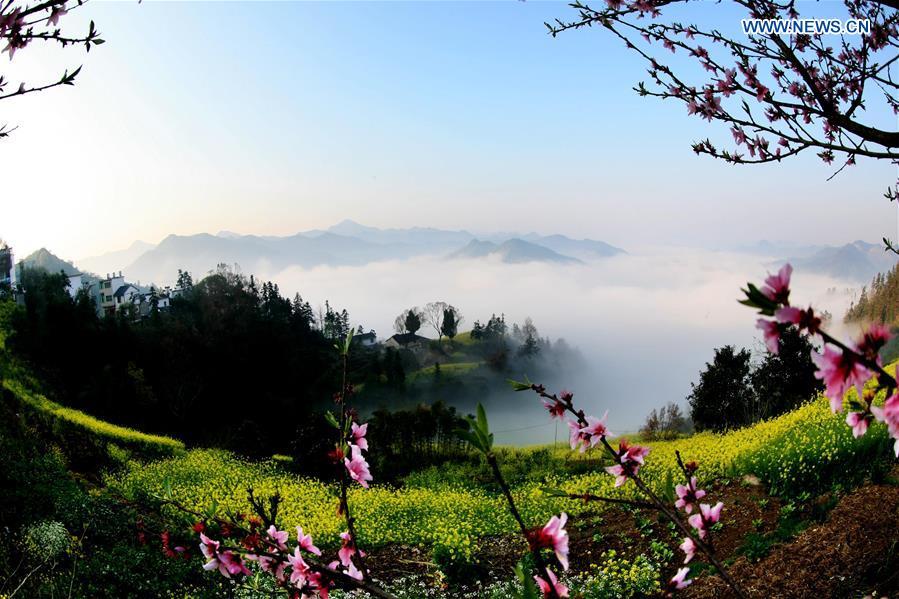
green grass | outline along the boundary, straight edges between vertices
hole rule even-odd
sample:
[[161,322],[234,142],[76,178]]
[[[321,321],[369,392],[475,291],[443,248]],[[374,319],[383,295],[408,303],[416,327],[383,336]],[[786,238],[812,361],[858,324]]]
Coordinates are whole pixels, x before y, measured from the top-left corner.
[[[453,362],[440,364],[439,368],[441,376],[445,375],[449,377],[460,376],[478,369],[483,363],[472,361],[466,362]],[[409,374],[407,378],[409,382],[424,378],[431,379],[435,377],[435,367],[434,365],[422,368]]]
[[[14,380],[6,379],[1,384],[26,411],[29,417],[54,437],[60,438],[66,444],[79,446],[84,442],[92,440],[102,443],[111,443],[134,452],[141,457],[149,458],[170,457],[184,452],[185,448],[181,441],[168,437],[148,434],[132,429],[112,424],[89,415],[81,411],[65,407],[27,389],[25,385]],[[81,437],[78,443],[74,437]]]

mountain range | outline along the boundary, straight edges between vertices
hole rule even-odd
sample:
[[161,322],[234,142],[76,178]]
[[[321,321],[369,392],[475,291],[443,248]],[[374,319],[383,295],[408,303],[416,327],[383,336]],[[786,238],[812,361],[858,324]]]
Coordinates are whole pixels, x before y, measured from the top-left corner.
[[534,233],[490,233],[478,235],[469,232],[417,227],[381,229],[346,220],[326,229],[315,229],[288,236],[260,236],[221,231],[216,234],[169,235],[156,245],[137,240],[128,248],[76,261],[78,269],[99,273],[124,271],[129,280],[165,284],[173,281],[179,268],[201,276],[221,263],[240,266],[244,272],[270,274],[292,266],[307,268],[319,266],[358,266],[377,261],[403,259],[425,255],[455,259],[490,259],[508,263],[543,262],[561,264],[573,264],[624,254],[624,250],[598,240],[574,239],[558,234],[545,236]]
[[[513,264],[536,262],[559,264],[578,264],[623,254],[624,250],[598,240],[574,239],[561,235],[494,233],[476,235],[467,231],[454,231],[429,228],[381,229],[346,220],[329,228],[306,231],[289,236],[260,236],[221,231],[216,234],[170,235],[156,245],[138,240],[125,249],[72,262],[64,261],[43,248],[20,261],[23,265],[40,267],[52,272],[96,274],[123,271],[131,283],[172,284],[178,269],[186,269],[199,278],[222,263],[239,265],[244,272],[270,275],[291,266],[301,267],[362,265],[378,261],[426,256],[455,260],[474,260],[487,259]],[[825,275],[861,284],[869,282],[877,273],[888,271],[899,262],[899,256],[885,251],[882,244],[858,241],[839,246],[785,244],[763,241],[733,250],[768,257],[770,267],[775,268],[787,260],[798,270]]]
[[890,270],[899,262],[899,255],[886,251],[883,245],[858,240],[842,246],[826,246],[816,248],[812,251],[798,251],[793,256],[777,262],[788,261],[798,270],[816,273],[859,283],[868,283],[876,274]]

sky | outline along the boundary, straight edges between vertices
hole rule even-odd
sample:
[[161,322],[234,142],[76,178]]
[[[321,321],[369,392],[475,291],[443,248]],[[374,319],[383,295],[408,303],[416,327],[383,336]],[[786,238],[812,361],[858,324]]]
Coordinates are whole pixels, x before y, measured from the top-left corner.
[[[107,43],[85,55],[81,48],[54,51],[27,47],[2,73],[15,83],[85,64],[76,86],[4,101],[0,121],[20,127],[0,145],[0,234],[22,255],[43,246],[70,260],[120,249],[137,239],[156,243],[167,235],[227,230],[258,234],[284,234],[331,225],[347,217],[373,226],[429,226],[477,231],[535,231],[601,239],[626,248],[645,243],[719,248],[766,239],[833,244],[896,234],[896,212],[881,195],[895,177],[895,167],[866,161],[827,182],[832,170],[813,157],[760,167],[733,167],[692,153],[689,142],[717,133],[676,104],[638,98],[631,88],[645,74],[642,62],[598,29],[572,32],[553,39],[545,32],[544,21],[575,16],[562,2],[91,2],[66,18],[77,29],[93,18]],[[737,29],[740,14],[717,4],[714,17],[700,6],[725,32]],[[874,113],[871,118],[893,124],[895,117]]]

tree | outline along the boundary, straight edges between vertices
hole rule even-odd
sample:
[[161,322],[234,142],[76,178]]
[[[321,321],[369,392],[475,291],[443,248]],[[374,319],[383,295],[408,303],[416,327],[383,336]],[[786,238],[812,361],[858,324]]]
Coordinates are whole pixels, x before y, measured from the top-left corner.
[[185,290],[190,290],[193,286],[193,280],[191,275],[189,271],[178,269],[178,273],[176,285],[178,289]]
[[823,390],[823,383],[814,376],[817,368],[811,359],[812,345],[795,327],[788,327],[780,333],[780,346],[778,354],[767,353],[763,361],[752,373],[750,378],[755,400],[750,418],[752,422],[773,417],[791,411]]
[[414,308],[407,311],[405,321],[405,327],[408,332],[415,335],[422,325],[421,316],[417,309]]
[[540,350],[539,333],[531,318],[528,316],[522,326],[518,329],[519,337],[523,340],[517,351],[518,356],[527,358],[531,358],[537,355]]
[[692,391],[687,398],[691,408],[691,419],[698,430],[711,430],[720,431],[739,427],[748,424],[750,407],[753,402],[753,393],[750,383],[750,352],[745,349],[736,350],[733,346],[727,345],[715,350],[713,363],[707,363],[698,384],[691,383]]
[[442,338],[443,332],[442,328],[445,310],[451,307],[446,302],[440,301],[427,303],[421,313],[422,319],[434,329],[438,337],[439,342]]
[[[48,0],[44,2],[27,3],[15,0],[0,3],[0,39],[6,43],[2,51],[8,53],[10,62],[18,52],[34,42],[56,43],[63,47],[79,45],[83,44],[88,53],[93,46],[104,44],[100,36],[92,20],[85,35],[70,35],[63,32],[59,25],[60,19],[70,12],[80,8],[83,4],[82,0]],[[70,86],[75,84],[75,80],[81,70],[80,66],[71,72],[67,68],[59,79],[34,84],[29,84],[23,81],[16,87],[6,87],[11,83],[0,76],[0,101],[65,85]],[[0,138],[6,137],[16,128],[0,123]]]
[[452,341],[457,334],[459,326],[460,326],[464,319],[459,311],[455,308],[449,305],[444,311],[443,320],[441,328],[442,335],[447,337]]
[[[899,128],[882,126],[877,116],[880,112],[899,112],[899,82],[892,73],[899,33],[899,0],[846,0],[842,17],[867,22],[870,28],[858,35],[785,35],[759,32],[731,38],[712,28],[682,23],[672,15],[690,0],[606,0],[604,8],[595,9],[577,0],[570,5],[579,13],[576,19],[545,24],[553,37],[565,31],[595,26],[612,34],[648,63],[649,83],[642,81],[634,89],[640,95],[683,103],[689,114],[728,126],[734,140],[730,149],[708,139],[692,142],[693,151],[736,164],[777,162],[810,150],[829,166],[839,160],[839,170],[855,164],[856,157],[899,160]],[[767,0],[735,0],[749,19],[799,20],[798,3]],[[698,68],[673,69],[665,59],[672,52],[692,57]],[[899,181],[884,194],[890,201],[899,200]],[[883,239],[888,248],[896,251],[889,239]],[[714,9],[703,7],[704,14]]]
[[422,322],[422,316],[421,312],[416,306],[401,313],[395,320],[394,327],[397,333],[401,334],[406,333],[414,334],[421,328]]

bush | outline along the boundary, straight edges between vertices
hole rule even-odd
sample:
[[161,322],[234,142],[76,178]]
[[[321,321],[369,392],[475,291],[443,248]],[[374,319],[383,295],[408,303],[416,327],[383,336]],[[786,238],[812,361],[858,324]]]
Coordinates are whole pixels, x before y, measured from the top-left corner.
[[22,551],[33,564],[55,561],[65,556],[72,546],[72,537],[62,523],[55,521],[41,521],[25,528],[22,534]]

